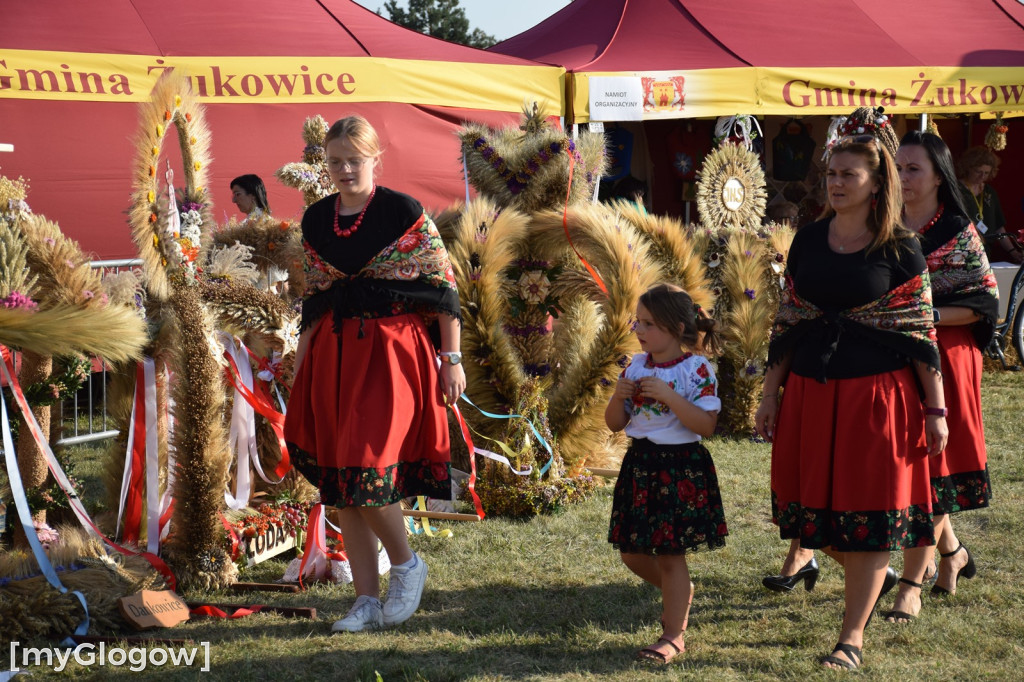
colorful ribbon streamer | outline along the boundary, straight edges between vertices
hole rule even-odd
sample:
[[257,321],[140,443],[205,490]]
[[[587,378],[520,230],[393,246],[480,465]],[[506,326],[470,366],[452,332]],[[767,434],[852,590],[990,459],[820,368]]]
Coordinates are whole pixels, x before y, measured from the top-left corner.
[[[470,494],[478,518],[482,520],[485,516],[481,501],[475,489],[477,474],[475,455],[478,451],[473,442],[469,427],[457,405],[449,402],[449,406],[452,410],[455,416],[464,440],[468,448],[470,465],[470,475],[467,484],[467,490]],[[468,401],[462,393],[462,398]]]
[[142,482],[145,471],[146,429],[147,425],[145,397],[145,374],[144,365],[140,361],[136,368],[136,378],[132,413],[129,425],[128,444],[123,475],[117,524],[122,542],[138,544],[140,533],[140,525],[142,509]]
[[583,265],[600,289],[606,296],[609,293],[607,287],[597,272],[586,259],[582,256],[573,243],[569,232],[567,216],[574,172],[575,158],[572,150],[569,145],[566,145],[566,151],[569,157],[569,167],[567,189],[567,193],[563,213],[563,228],[569,244]]
[[517,414],[501,415],[488,412],[477,406],[463,393],[460,398],[476,409],[482,414],[487,417],[497,419],[513,419],[515,418],[524,419],[529,426],[536,439],[549,454],[549,460],[539,471],[539,475],[542,476],[549,470],[553,462],[553,451],[551,447],[541,435],[532,422],[529,421],[525,416]]
[[85,529],[97,539],[124,555],[142,557],[164,576],[172,590],[176,588],[176,578],[165,562],[157,556],[148,552],[136,552],[125,548],[105,536],[98,528],[92,520],[56,458],[35,417],[31,410],[23,391],[14,372],[13,361],[9,349],[0,344],[0,354],[3,360],[0,364],[0,373],[8,383],[16,402],[23,413],[25,423],[46,459],[49,470],[69,501],[69,506]]
[[[281,457],[272,474],[278,477],[279,481],[270,481],[264,476],[258,456],[254,459],[254,463],[261,477],[268,483],[274,484],[279,483],[292,467],[284,434],[285,414],[274,409],[269,391],[262,383],[256,383],[252,376],[251,367],[248,367],[248,375],[243,375],[248,362],[240,352],[236,355],[225,350],[225,358],[229,366],[225,368],[225,376],[236,391],[254,411],[264,417],[270,425],[277,439]],[[239,351],[244,351],[250,356],[257,357],[239,340]],[[258,386],[257,392],[253,391],[250,385]]]
[[[2,440],[9,483],[22,528],[39,568],[49,584],[63,594],[67,594],[68,590],[60,581],[57,574],[39,540],[28,504],[27,498],[17,461],[7,411],[6,403],[0,391],[0,422],[2,422]],[[78,591],[71,592],[80,602],[84,611],[84,617],[74,631],[74,635],[85,635],[89,628],[89,612],[84,595]],[[6,363],[8,359],[7,349],[3,347],[4,374],[7,375]],[[7,377],[13,391],[15,387],[13,373]]]
[[235,619],[259,613],[266,605],[253,605],[246,607],[240,607],[234,610],[230,615],[220,608],[209,605],[203,605],[190,609],[190,614],[199,616],[203,616],[227,619]]

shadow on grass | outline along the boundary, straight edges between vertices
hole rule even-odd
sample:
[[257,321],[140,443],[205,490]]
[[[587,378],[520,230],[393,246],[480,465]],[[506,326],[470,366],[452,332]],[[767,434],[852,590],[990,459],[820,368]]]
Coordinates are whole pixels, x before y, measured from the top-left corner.
[[[564,676],[605,676],[609,679],[640,679],[661,670],[710,672],[723,669],[722,651],[703,642],[701,630],[730,629],[763,619],[764,612],[793,608],[792,619],[798,621],[801,600],[781,601],[751,590],[751,598],[739,604],[722,601],[725,591],[735,591],[736,584],[712,579],[702,582],[688,632],[697,644],[669,668],[634,661],[638,648],[653,643],[660,634],[660,594],[652,587],[624,581],[597,585],[520,587],[512,584],[464,588],[429,584],[419,612],[409,621],[393,629],[376,632],[331,635],[331,619],[345,612],[352,600],[351,589],[337,589],[337,604],[323,604],[321,621],[285,620],[275,616],[259,616],[233,621],[229,631],[215,621],[194,621],[189,627],[192,639],[210,641],[214,651],[241,645],[252,651],[255,666],[213,663],[211,679],[271,679],[286,669],[292,679],[350,679],[375,681],[378,671],[384,680],[540,679]],[[735,643],[738,647],[784,649],[793,645],[784,632],[777,637]],[[281,655],[281,642],[290,642],[295,655]],[[263,654],[259,642],[274,642]]]

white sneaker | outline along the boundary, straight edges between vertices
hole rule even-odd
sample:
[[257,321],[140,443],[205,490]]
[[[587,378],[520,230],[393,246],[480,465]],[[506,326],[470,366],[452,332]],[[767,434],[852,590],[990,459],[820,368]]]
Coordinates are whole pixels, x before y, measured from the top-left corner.
[[369,629],[380,629],[383,625],[382,605],[378,599],[365,595],[359,596],[345,617],[335,622],[332,626],[332,632],[358,632]]
[[428,571],[426,563],[414,553],[417,562],[413,567],[406,569],[400,569],[393,566],[390,572],[390,578],[388,592],[383,608],[383,623],[388,626],[396,625],[408,620],[417,609],[420,603]]

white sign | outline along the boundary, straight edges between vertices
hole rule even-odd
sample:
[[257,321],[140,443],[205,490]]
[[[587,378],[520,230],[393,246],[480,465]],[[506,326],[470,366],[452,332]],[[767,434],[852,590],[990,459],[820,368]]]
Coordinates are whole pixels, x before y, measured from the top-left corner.
[[744,188],[741,182],[737,178],[733,177],[728,179],[723,188],[722,193],[722,198],[724,206],[731,211],[737,211],[742,207],[745,196]]
[[590,119],[594,121],[640,121],[643,117],[643,90],[640,77],[590,77],[589,82]]
[[261,562],[278,555],[296,546],[296,538],[288,533],[284,528],[271,525],[264,533],[249,537],[243,536],[243,548],[247,561],[247,566],[253,566]]

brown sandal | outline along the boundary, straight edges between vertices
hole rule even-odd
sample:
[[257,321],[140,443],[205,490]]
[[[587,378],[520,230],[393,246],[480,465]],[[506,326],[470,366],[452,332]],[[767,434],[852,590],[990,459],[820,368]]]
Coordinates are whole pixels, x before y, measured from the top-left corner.
[[[677,656],[685,651],[685,644],[681,647],[674,641],[666,637],[661,637],[655,644],[644,648],[639,651],[636,656],[637,660],[643,661],[647,661],[663,665],[667,664]],[[666,653],[654,648],[660,642],[664,642],[674,649],[674,653],[670,652]]]

